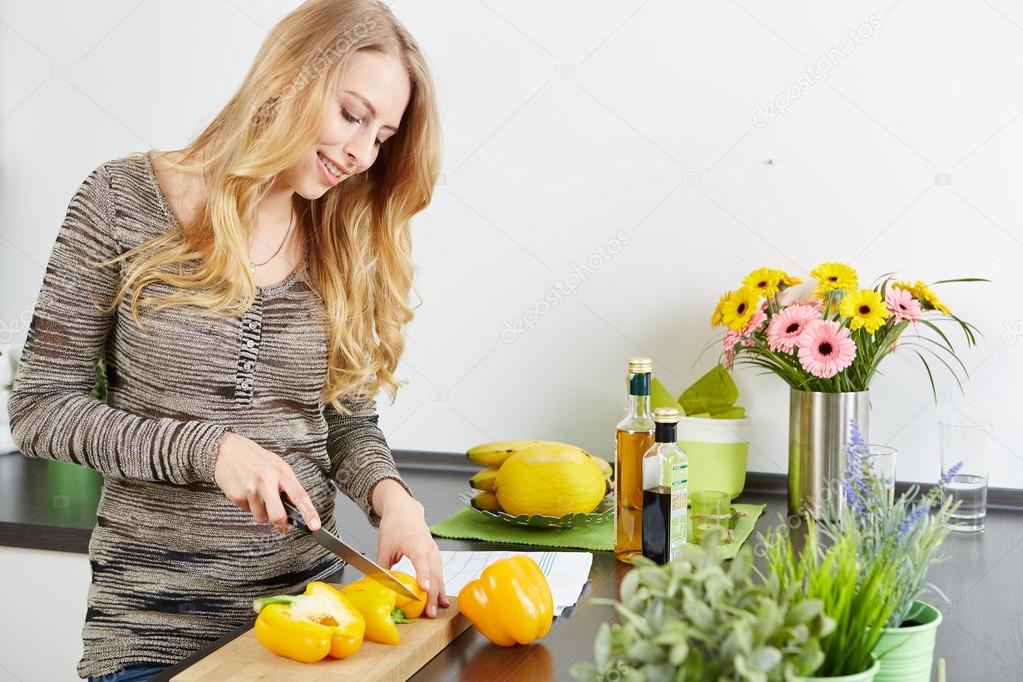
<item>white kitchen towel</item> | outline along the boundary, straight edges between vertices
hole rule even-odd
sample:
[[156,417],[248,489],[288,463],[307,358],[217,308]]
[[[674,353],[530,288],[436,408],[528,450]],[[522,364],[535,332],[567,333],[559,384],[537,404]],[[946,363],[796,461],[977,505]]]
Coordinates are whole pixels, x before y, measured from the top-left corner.
[[[546,577],[551,588],[554,604],[554,615],[559,616],[564,609],[574,605],[588,580],[593,558],[590,552],[573,552],[457,551],[441,550],[446,593],[450,598],[455,598],[466,584],[478,578],[486,567],[498,560],[519,554],[531,557],[539,566]],[[414,570],[408,558],[404,556],[392,569],[414,575]]]

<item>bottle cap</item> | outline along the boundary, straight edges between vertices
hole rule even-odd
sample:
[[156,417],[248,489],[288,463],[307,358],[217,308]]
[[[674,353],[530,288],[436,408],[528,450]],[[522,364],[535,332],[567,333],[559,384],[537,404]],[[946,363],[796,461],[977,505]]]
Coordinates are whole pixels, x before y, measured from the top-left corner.
[[656,423],[663,423],[674,424],[679,422],[680,418],[679,412],[676,408],[660,407],[654,410],[653,418]]
[[639,357],[634,357],[629,359],[628,364],[628,371],[631,373],[652,373],[653,365],[651,358]]

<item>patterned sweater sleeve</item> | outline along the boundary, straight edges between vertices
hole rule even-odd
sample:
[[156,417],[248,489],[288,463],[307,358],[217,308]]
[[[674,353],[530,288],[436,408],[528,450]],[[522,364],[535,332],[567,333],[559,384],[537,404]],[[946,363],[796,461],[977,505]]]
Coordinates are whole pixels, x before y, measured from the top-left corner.
[[104,355],[107,338],[112,325],[112,315],[101,312],[97,306],[110,306],[119,284],[120,272],[118,265],[93,268],[81,259],[103,260],[122,253],[116,231],[110,173],[106,163],[91,172],[73,196],[48,261],[8,405],[10,424],[15,444],[25,456],[66,461],[87,466],[108,475],[185,484],[213,480],[213,468],[219,440],[230,427],[200,420],[185,421],[168,418],[149,418],[103,404],[89,395],[96,382],[95,362]]
[[346,400],[345,405],[352,413],[348,415],[342,415],[328,402],[324,407],[324,414],[328,427],[327,448],[331,463],[331,475],[341,491],[349,497],[363,510],[372,527],[379,527],[381,518],[372,507],[371,496],[375,484],[386,478],[391,478],[399,482],[411,496],[411,491],[400,475],[384,435],[379,427],[375,399],[359,402]]

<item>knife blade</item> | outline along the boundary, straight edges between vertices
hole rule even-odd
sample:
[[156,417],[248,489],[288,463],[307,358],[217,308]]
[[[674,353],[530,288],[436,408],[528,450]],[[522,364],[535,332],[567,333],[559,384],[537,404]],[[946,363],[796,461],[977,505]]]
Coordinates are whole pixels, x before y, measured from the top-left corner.
[[343,559],[350,565],[368,577],[387,588],[405,597],[420,602],[420,597],[410,590],[387,570],[361,553],[332,533],[321,528],[315,531],[311,531],[306,524],[300,511],[291,503],[282,497],[282,502],[285,508],[288,519],[291,524],[312,534],[319,544]]

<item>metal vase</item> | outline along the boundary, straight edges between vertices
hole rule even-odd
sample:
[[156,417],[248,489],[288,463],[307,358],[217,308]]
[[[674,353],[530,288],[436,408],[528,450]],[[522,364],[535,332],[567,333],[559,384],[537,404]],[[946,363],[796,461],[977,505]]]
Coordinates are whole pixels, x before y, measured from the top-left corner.
[[815,517],[820,517],[826,508],[827,500],[831,494],[838,494],[845,466],[845,450],[850,434],[850,420],[856,420],[865,442],[869,442],[869,391],[838,393],[809,392],[792,389],[790,394],[789,453],[788,476],[788,510],[790,514],[799,514],[806,511]]

